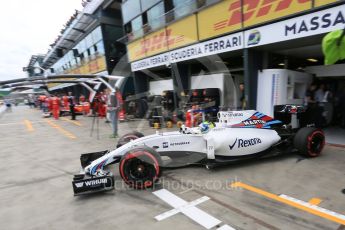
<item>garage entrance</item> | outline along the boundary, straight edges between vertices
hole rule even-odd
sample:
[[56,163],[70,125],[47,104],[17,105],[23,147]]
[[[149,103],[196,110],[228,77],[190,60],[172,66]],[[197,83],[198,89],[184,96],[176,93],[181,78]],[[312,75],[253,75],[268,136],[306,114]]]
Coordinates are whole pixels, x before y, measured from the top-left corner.
[[282,42],[256,48],[258,51],[263,53],[263,69],[287,69],[295,71],[307,73],[312,75],[313,82],[317,88],[314,96],[318,102],[318,106],[322,108],[322,126],[326,133],[326,140],[328,143],[345,145],[345,62],[344,60],[332,65],[325,66],[321,43],[325,34],[305,38],[297,39],[290,41]]
[[325,90],[329,90],[332,94],[324,105],[325,113],[326,124],[327,126],[325,130],[327,136],[330,142],[337,144],[344,144],[345,136],[345,64],[335,64],[337,65],[323,66],[311,66],[306,68],[306,71],[314,74],[320,86],[325,87]]

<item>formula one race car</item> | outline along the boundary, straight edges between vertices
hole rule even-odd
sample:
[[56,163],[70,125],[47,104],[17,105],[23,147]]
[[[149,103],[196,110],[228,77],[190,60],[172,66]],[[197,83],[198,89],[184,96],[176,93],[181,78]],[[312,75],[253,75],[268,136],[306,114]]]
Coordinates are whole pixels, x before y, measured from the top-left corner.
[[290,114],[292,118],[289,124],[285,124],[268,116],[254,110],[238,111],[222,111],[218,113],[218,123],[212,124],[206,122],[195,128],[181,127],[180,131],[162,133],[158,133],[144,137],[141,133],[135,132],[125,135],[119,140],[116,150],[85,154],[81,155],[81,162],[82,168],[80,174],[75,175],[72,183],[75,195],[110,190],[114,188],[114,177],[107,166],[119,162],[119,172],[125,183],[134,188],[141,189],[152,187],[160,176],[163,168],[183,166],[193,164],[201,164],[209,168],[237,161],[286,153],[298,152],[308,157],[316,157],[320,155],[325,143],[325,138],[322,131],[313,127],[306,127],[300,128],[294,123],[298,123],[298,115],[304,111],[303,106],[286,105],[279,107],[285,114]]

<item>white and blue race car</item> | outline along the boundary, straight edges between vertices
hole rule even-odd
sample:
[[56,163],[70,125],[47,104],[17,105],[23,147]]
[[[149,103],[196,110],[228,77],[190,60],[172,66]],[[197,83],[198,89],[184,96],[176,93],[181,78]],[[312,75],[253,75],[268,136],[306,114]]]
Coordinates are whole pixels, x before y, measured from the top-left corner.
[[[324,133],[319,129],[312,127],[299,128],[296,124],[284,124],[280,121],[253,110],[244,111],[222,111],[218,113],[218,122],[214,124],[202,123],[199,127],[193,128],[182,127],[180,131],[161,133],[145,136],[138,132],[133,132],[123,136],[119,141],[116,150],[91,153],[81,155],[81,164],[82,168],[79,174],[74,176],[72,184],[75,195],[85,194],[93,192],[106,191],[114,188],[114,177],[108,165],[119,163],[119,173],[125,183],[136,189],[142,189],[152,187],[159,178],[163,169],[169,167],[178,167],[193,164],[201,164],[209,168],[237,161],[263,157],[285,153],[298,152],[308,157],[316,157],[320,155],[325,143]],[[303,109],[303,106],[286,105],[281,107],[282,111],[296,118]],[[290,119],[296,122],[298,119]]]

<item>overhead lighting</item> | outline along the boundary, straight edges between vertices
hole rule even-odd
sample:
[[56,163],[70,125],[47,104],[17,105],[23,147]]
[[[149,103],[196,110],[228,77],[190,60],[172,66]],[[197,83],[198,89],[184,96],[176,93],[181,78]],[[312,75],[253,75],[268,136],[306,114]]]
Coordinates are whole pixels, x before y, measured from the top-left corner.
[[306,59],[310,62],[314,62],[314,63],[319,61],[317,59],[309,58],[310,59]]
[[285,64],[284,63],[280,63],[277,65],[281,66],[285,66]]

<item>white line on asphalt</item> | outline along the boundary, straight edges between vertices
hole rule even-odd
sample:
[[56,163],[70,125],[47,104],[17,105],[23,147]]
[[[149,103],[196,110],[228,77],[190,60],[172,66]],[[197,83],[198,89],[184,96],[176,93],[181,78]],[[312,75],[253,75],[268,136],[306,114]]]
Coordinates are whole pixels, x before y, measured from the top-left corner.
[[298,199],[282,194],[278,196],[282,198],[283,198],[292,202],[297,203],[304,206],[317,211],[327,214],[331,216],[333,216],[340,219],[345,220],[345,215],[340,214],[326,209],[320,207]]
[[219,230],[235,230],[235,229],[227,225],[223,225],[222,227],[216,229]]
[[222,222],[205,212],[194,206],[210,199],[205,196],[189,203],[172,193],[165,189],[162,189],[152,193],[167,203],[174,208],[174,209],[164,213],[155,217],[155,219],[159,221],[181,212],[182,213],[207,229],[211,229]]
[[[157,219],[159,221],[163,220],[180,212],[180,208],[176,209],[176,208],[161,214],[155,217],[155,219]],[[198,199],[186,204],[187,205],[181,206],[184,208],[195,206],[204,202],[210,199],[209,197],[205,196],[203,197]]]

